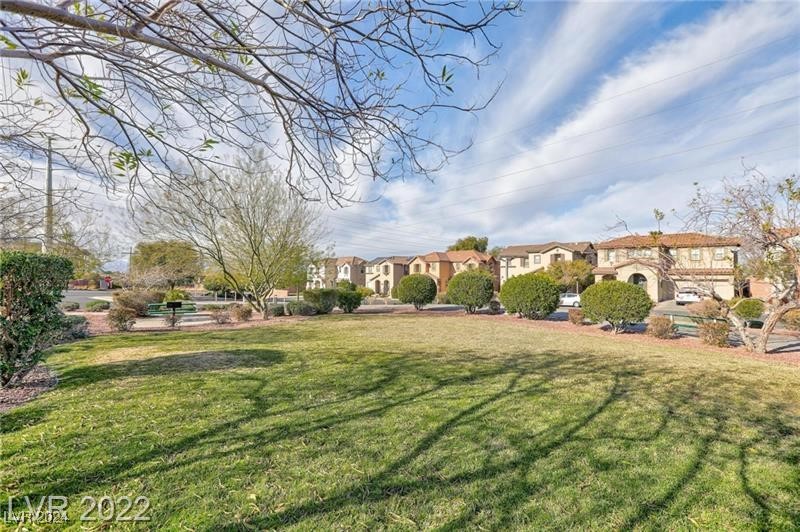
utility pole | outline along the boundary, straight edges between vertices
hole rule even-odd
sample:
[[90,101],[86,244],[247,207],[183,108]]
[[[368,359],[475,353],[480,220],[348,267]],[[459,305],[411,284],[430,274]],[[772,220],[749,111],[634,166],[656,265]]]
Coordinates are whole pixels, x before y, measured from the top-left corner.
[[52,172],[52,140],[48,138],[47,158],[46,179],[46,200],[45,227],[44,252],[48,252],[52,251],[53,245],[53,195]]

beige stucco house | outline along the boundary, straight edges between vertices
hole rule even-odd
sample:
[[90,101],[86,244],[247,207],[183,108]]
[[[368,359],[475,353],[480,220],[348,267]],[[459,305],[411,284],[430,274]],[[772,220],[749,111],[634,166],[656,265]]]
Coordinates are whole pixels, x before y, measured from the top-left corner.
[[354,256],[340,257],[336,259],[336,281],[348,281],[358,286],[365,286],[366,274],[366,261],[360,257]]
[[418,255],[409,262],[409,274],[424,274],[433,278],[436,282],[438,292],[446,292],[449,281],[453,276],[463,271],[481,268],[490,272],[495,280],[495,289],[499,289],[499,268],[497,260],[491,255],[472,250],[458,250],[460,251],[432,252],[425,255]]
[[643,287],[653,301],[658,302],[675,298],[676,289],[691,288],[712,289],[723,298],[729,299],[736,296],[734,270],[738,262],[739,239],[734,238],[692,233],[674,233],[672,234],[631,235],[599,243],[595,247],[598,253],[597,266],[593,271],[596,282],[612,279],[633,283]]
[[323,288],[334,288],[336,285],[336,259],[332,258],[328,258],[316,263],[312,263],[307,268],[307,282],[306,289]]
[[366,263],[365,268],[365,286],[374,290],[376,294],[387,296],[391,294],[391,290],[400,280],[404,276],[408,274],[408,264],[412,257],[405,256],[394,256],[390,257],[379,257]]
[[585,260],[594,266],[597,262],[595,249],[591,242],[550,242],[542,244],[515,245],[504,248],[499,255],[500,284],[512,277],[523,274],[546,270],[550,264],[562,261]]

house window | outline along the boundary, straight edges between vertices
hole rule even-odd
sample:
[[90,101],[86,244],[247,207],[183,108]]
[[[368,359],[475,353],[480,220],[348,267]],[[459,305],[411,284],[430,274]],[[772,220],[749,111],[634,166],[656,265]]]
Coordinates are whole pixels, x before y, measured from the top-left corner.
[[419,264],[414,264],[414,273],[420,273],[421,271],[421,265]]
[[629,249],[628,248],[627,253],[628,258],[633,258],[639,256],[639,250],[635,249]]
[[716,248],[714,254],[714,259],[717,260],[723,260],[725,257],[725,249],[723,248]]
[[701,259],[701,250],[698,248],[692,248],[690,251],[690,260],[695,261],[700,261]]
[[384,265],[383,268],[383,273],[384,275],[388,275],[390,273],[390,269],[389,265]]
[[652,249],[648,248],[647,248],[643,250],[642,249],[643,254],[643,258],[644,257],[648,258],[652,256]]
[[533,255],[533,260],[534,264],[541,264],[541,256],[537,254],[538,255]]
[[344,276],[349,276],[349,268],[348,266],[344,266],[342,269],[342,272]]
[[677,249],[671,248],[668,250],[669,254],[673,259],[677,259],[678,253],[677,254]]
[[521,267],[526,268],[529,266],[529,259],[527,258],[522,258],[521,261]]
[[606,260],[610,262],[614,262],[616,259],[616,250],[611,249],[607,249],[609,250],[606,250]]
[[437,269],[437,265],[438,264],[435,263],[431,264],[431,271],[434,271],[434,273]]

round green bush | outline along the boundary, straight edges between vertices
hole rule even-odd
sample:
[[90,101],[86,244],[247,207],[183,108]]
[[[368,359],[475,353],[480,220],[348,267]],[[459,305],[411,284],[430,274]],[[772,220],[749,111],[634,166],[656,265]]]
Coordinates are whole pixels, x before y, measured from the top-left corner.
[[765,308],[764,304],[761,300],[752,298],[743,300],[737,299],[731,300],[729,303],[730,307],[734,307],[733,312],[740,318],[746,320],[755,320],[759,318],[763,315]]
[[362,295],[362,300],[371,296],[375,294],[375,291],[367,287],[361,286],[356,287],[356,291]]
[[186,301],[191,299],[191,295],[187,292],[183,290],[179,289],[172,289],[167,291],[164,295],[163,302]]
[[294,316],[310,316],[315,314],[316,310],[315,306],[305,301],[289,301],[286,305],[286,310],[289,315]]
[[476,310],[485,306],[491,301],[494,293],[494,281],[491,274],[482,270],[474,270],[462,272],[454,276],[450,281],[448,285],[447,298],[450,303],[463,306],[468,314],[476,313]]
[[402,278],[397,286],[397,298],[403,303],[412,303],[417,310],[421,310],[425,305],[433,302],[437,295],[437,289],[436,282],[429,276],[422,274],[412,274]]
[[106,318],[109,325],[116,330],[122,332],[131,330],[136,321],[137,313],[135,309],[121,307],[117,307],[110,310]]
[[642,322],[648,316],[653,304],[646,292],[639,286],[625,282],[613,280],[601,282],[588,287],[581,295],[581,303],[585,316],[592,321],[599,323],[606,322],[610,323],[615,333],[625,330],[629,324]]
[[560,292],[559,285],[548,276],[541,273],[531,273],[512,277],[503,284],[500,293],[500,300],[508,313],[531,319],[544,319],[555,311],[558,307]]
[[79,310],[80,306],[81,305],[77,302],[70,301],[66,301],[61,304],[61,310],[65,312],[75,311]]
[[303,294],[303,299],[315,308],[318,314],[328,314],[333,310],[337,303],[338,291],[335,289],[328,289],[323,288],[319,289],[304,290]]
[[99,312],[107,310],[110,308],[110,303],[106,301],[98,300],[86,302],[85,309],[88,312]]
[[358,291],[352,290],[339,290],[337,296],[337,305],[344,313],[351,313],[361,305],[362,299],[362,295]]

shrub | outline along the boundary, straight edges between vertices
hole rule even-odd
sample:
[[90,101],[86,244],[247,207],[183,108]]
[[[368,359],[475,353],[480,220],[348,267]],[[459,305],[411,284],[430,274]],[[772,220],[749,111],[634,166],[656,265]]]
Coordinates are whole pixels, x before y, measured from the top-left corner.
[[488,305],[488,313],[491,315],[497,315],[502,313],[503,311],[500,302],[496,300],[491,300]]
[[61,310],[66,312],[75,311],[79,310],[80,306],[81,305],[77,302],[69,301],[65,301],[60,305]]
[[730,331],[730,327],[727,321],[706,321],[708,322],[703,322],[698,325],[698,334],[701,340],[705,344],[720,347],[728,347],[728,339]]
[[800,310],[792,310],[784,314],[783,321],[788,328],[795,330],[800,330]]
[[143,317],[147,316],[148,305],[150,304],[163,302],[164,296],[164,292],[153,291],[131,290],[127,290],[114,293],[113,298],[115,307],[124,308],[128,308],[134,310],[137,317]]
[[237,322],[243,322],[248,321],[252,318],[253,312],[253,307],[249,305],[241,304],[233,304],[230,308],[230,313]]
[[61,316],[61,328],[58,339],[59,342],[66,342],[86,338],[89,336],[88,325],[88,320],[83,316]]
[[328,314],[333,310],[337,303],[337,289],[329,289],[321,288],[319,289],[305,290],[303,293],[303,298],[305,301],[313,306],[318,314]]
[[204,289],[215,294],[220,293],[228,289],[229,285],[224,276],[221,272],[214,272],[206,275],[203,279],[203,285]]
[[765,308],[764,303],[758,299],[740,299],[736,298],[728,302],[729,306],[733,308],[733,312],[740,318],[746,320],[754,320],[758,319],[763,315]]
[[231,316],[230,307],[223,305],[205,305],[204,310],[208,312],[212,319],[218,324],[225,324],[231,322]]
[[274,306],[270,307],[270,311],[272,315],[273,316],[278,317],[285,316],[286,314],[286,309],[284,305],[279,303]]
[[451,304],[451,300],[450,299],[447,292],[439,292],[436,297],[436,300],[435,300],[437,304]]
[[476,310],[485,306],[490,302],[494,294],[494,280],[491,274],[483,270],[473,270],[459,273],[454,276],[449,282],[447,295],[450,303],[463,306],[468,314],[475,313]]
[[693,315],[704,318],[722,318],[722,311],[718,302],[712,299],[705,299],[695,303],[693,303],[687,306],[687,310]]
[[87,302],[84,309],[88,312],[101,312],[110,309],[110,303],[106,301],[98,300]]
[[186,291],[179,289],[170,289],[165,292],[163,298],[163,302],[184,301],[191,300],[191,295]]
[[136,321],[137,314],[134,309],[123,307],[115,307],[109,311],[106,320],[109,325],[116,330],[122,332],[131,330]]
[[286,304],[286,310],[290,316],[308,316],[316,314],[316,308],[312,305],[305,301],[291,301]]
[[639,286],[621,281],[611,280],[589,286],[581,295],[581,303],[585,316],[595,322],[606,322],[610,323],[615,333],[625,330],[629,324],[641,322],[648,316],[653,304],[646,292]]
[[529,319],[544,319],[558,308],[560,292],[558,284],[545,274],[537,273],[530,273],[513,277],[507,280],[503,285],[500,292],[500,300],[507,311]]
[[369,297],[375,294],[374,290],[371,289],[367,287],[359,286],[355,290],[362,295],[362,299]]
[[665,316],[654,316],[649,319],[646,331],[648,335],[662,339],[669,339],[674,338],[677,332],[677,327],[669,317]]
[[163,323],[167,326],[173,328],[177,326],[182,320],[182,316],[178,314],[171,314],[171,313],[164,316]]
[[414,274],[403,277],[397,285],[396,296],[403,303],[412,303],[417,310],[421,310],[426,304],[430,304],[435,300],[437,293],[437,287],[435,281],[429,276],[422,274]]
[[389,294],[392,299],[399,299],[398,285],[394,285],[391,289]]
[[62,291],[67,285],[73,274],[73,267],[69,260],[61,257],[14,251],[0,253],[0,337],[2,341],[0,352],[0,387],[6,386],[21,378],[31,370],[39,360],[44,349],[56,341],[61,331],[61,313],[58,306],[63,296]]
[[346,280],[339,280],[336,287],[338,290],[351,291],[355,291],[357,287],[356,284]]
[[362,297],[360,293],[354,290],[339,290],[337,296],[337,305],[344,313],[351,313],[361,305]]
[[569,308],[568,311],[568,319],[570,323],[577,325],[583,325],[585,317],[583,310],[579,308]]

